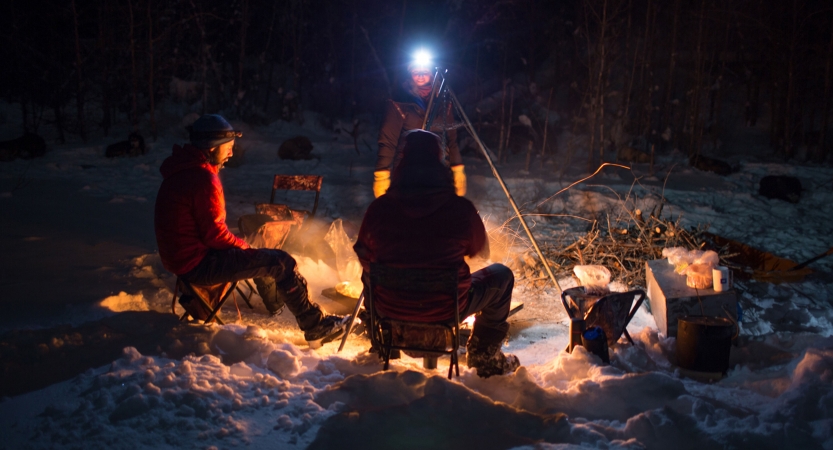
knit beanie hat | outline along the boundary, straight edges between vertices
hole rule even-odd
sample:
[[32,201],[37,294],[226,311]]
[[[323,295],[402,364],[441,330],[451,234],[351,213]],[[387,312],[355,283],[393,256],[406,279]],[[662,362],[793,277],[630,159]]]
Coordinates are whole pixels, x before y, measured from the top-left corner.
[[231,141],[237,137],[242,137],[242,132],[236,131],[233,128],[222,116],[215,114],[208,114],[202,116],[198,119],[188,128],[191,144],[200,149],[210,149]]
[[405,136],[405,144],[402,158],[391,175],[391,186],[387,193],[403,193],[430,190],[448,190],[453,193],[453,185],[451,171],[444,163],[440,137],[428,131],[418,129],[408,131]]

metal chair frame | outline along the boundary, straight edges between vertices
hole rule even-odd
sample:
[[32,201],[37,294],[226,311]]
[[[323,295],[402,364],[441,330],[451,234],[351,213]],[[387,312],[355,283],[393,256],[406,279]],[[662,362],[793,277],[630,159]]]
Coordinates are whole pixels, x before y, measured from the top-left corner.
[[[630,322],[645,299],[646,295],[644,291],[639,289],[621,293],[611,293],[601,296],[586,295],[584,286],[579,286],[574,288],[566,289],[562,292],[561,298],[562,304],[570,319],[580,318],[588,321],[587,326],[600,325],[606,332],[609,346],[615,345],[623,333],[630,345],[635,345],[626,327]],[[622,307],[627,305],[623,311],[627,313],[621,326],[621,333],[614,324],[598,322],[609,319],[612,312],[602,310],[616,302],[620,302]],[[610,312],[610,314],[603,313]]]
[[[250,302],[250,298],[254,290],[248,280],[241,280],[249,287],[250,291],[248,295],[243,293],[239,285],[239,281],[232,281],[215,285],[224,285],[220,292],[219,299],[216,303],[215,307],[211,307],[212,299],[208,297],[208,288],[214,286],[205,286],[191,283],[181,278],[177,277],[175,289],[172,304],[173,311],[177,300],[177,291],[180,292],[179,298],[185,295],[190,295],[200,301],[207,310],[211,311],[208,317],[204,320],[203,324],[208,324],[214,321],[221,325],[225,324],[218,316],[220,310],[231,294],[236,290],[244,300],[251,310],[253,307]],[[187,311],[180,317],[180,321],[185,321],[189,315]]]
[[308,214],[308,218],[312,218],[315,216],[319,202],[320,192],[323,182],[323,176],[317,175],[278,175],[274,175],[270,200],[270,204],[275,204],[275,195],[277,190],[290,190],[311,191],[315,191],[315,199],[313,207],[311,211],[303,211]]
[[[458,268],[430,269],[397,268],[381,264],[373,263],[370,267],[366,296],[369,313],[368,331],[372,344],[380,350],[380,355],[384,362],[384,370],[388,369],[392,351],[397,350],[424,353],[437,356],[423,356],[425,368],[435,368],[437,357],[444,355],[450,355],[448,378],[452,378],[452,369],[456,369],[456,374],[459,378],[458,350],[460,346],[460,322],[458,288],[459,279]],[[442,322],[412,322],[379,317],[375,309],[374,291],[378,286],[395,291],[401,291],[425,293],[440,293],[450,295],[454,300],[454,313],[453,322],[449,320]],[[394,345],[385,334],[385,330],[390,330],[393,324],[408,327],[440,327],[446,334],[446,339],[452,341],[449,349],[439,350],[408,345]]]

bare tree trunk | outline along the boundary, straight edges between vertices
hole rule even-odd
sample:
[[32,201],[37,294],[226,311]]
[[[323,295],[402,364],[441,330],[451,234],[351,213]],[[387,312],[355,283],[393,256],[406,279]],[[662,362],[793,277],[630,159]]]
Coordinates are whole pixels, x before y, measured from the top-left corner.
[[660,132],[663,133],[666,127],[674,128],[670,122],[673,116],[672,111],[671,96],[674,89],[674,74],[677,57],[677,39],[679,26],[680,6],[681,0],[675,0],[674,4],[673,17],[671,48],[665,93],[662,106],[662,118],[660,124]]
[[591,38],[590,22],[591,24],[590,13],[592,7],[588,0],[583,1],[584,10],[586,49],[588,56],[587,66],[588,68],[588,81],[585,95],[590,97],[588,110],[587,111],[589,122],[589,141],[587,151],[587,170],[591,173],[594,163],[594,155],[596,134],[597,108],[597,87],[595,83],[595,75],[592,54],[593,44]]
[[506,157],[507,161],[511,153],[510,142],[513,119],[514,95],[514,86],[510,86],[509,90],[510,94],[510,98],[509,113],[507,119],[506,143],[504,148],[508,150],[506,153]]
[[697,41],[695,55],[695,70],[692,94],[692,104],[690,110],[689,120],[690,126],[690,136],[688,153],[689,157],[699,155],[700,151],[699,145],[702,128],[700,122],[701,89],[702,89],[704,74],[704,59],[703,52],[705,9],[705,4],[706,0],[701,0],[701,6],[698,27]]
[[[622,116],[624,121],[625,129],[627,129],[630,103],[632,96],[632,92],[636,71],[636,64],[639,51],[638,43],[633,50],[633,61],[628,81],[627,87],[625,91],[625,96],[624,105],[622,109]],[[632,0],[629,0],[628,7],[628,19],[626,37],[626,54],[625,61],[628,61],[627,56],[630,56],[631,50],[631,44],[632,10]]]
[[831,24],[831,40],[828,47],[827,57],[825,67],[825,82],[823,100],[822,119],[822,123],[821,127],[816,160],[820,162],[826,159],[828,152],[828,147],[826,144],[826,138],[829,115],[829,105],[831,86],[831,63],[833,63],[833,21]]
[[652,0],[648,0],[648,4],[646,10],[646,22],[643,53],[643,63],[641,64],[639,80],[639,88],[642,93],[639,97],[641,107],[639,111],[638,125],[637,129],[641,131],[643,135],[650,139],[651,135],[651,126],[650,115],[652,110],[653,74],[651,62],[651,51],[653,46],[649,45],[652,41],[658,8],[654,5]]
[[351,43],[350,68],[350,97],[352,108],[351,115],[355,116],[357,103],[356,94],[356,51],[357,21],[358,15],[356,7],[356,2],[359,0],[353,0],[352,5]]
[[722,55],[718,52],[719,57],[722,57],[720,70],[717,81],[718,82],[715,103],[717,104],[712,107],[713,114],[712,127],[719,127],[713,130],[713,144],[715,149],[717,150],[719,134],[718,132],[722,127],[717,126],[721,123],[721,115],[723,95],[725,88],[726,79],[725,77],[727,62],[730,50],[729,42],[731,26],[731,21],[727,19],[726,22],[726,31],[722,49],[726,52]]
[[78,131],[82,141],[86,142],[85,121],[84,107],[85,103],[84,96],[84,90],[82,68],[81,48],[78,25],[78,15],[75,0],[71,0],[71,8],[73,16],[73,25],[75,49],[76,95],[76,106],[78,125]]
[[543,136],[543,140],[541,152],[541,161],[543,164],[546,154],[547,143],[548,131],[548,125],[550,114],[550,109],[553,92],[554,88],[550,87],[550,93],[548,99],[546,114],[544,124]]
[[131,62],[132,95],[131,110],[131,123],[133,131],[138,130],[138,80],[136,59],[135,55],[136,51],[136,46],[134,30],[134,15],[132,1],[134,0],[128,0],[129,20],[129,35]]
[[98,47],[101,63],[100,69],[103,73],[100,89],[102,97],[102,120],[101,124],[104,136],[108,136],[111,123],[111,93],[109,79],[110,64],[109,63],[109,44],[104,33],[105,27],[110,22],[105,19],[105,5],[108,3],[103,1],[99,3],[98,14],[98,25],[99,29],[98,42]]
[[199,54],[200,58],[200,63],[202,87],[201,114],[206,114],[208,106],[207,107],[209,85],[207,77],[208,71],[208,59],[209,57],[205,31],[202,21],[202,11],[197,6],[193,0],[190,1],[190,2],[194,15],[196,25],[199,32],[200,40],[200,50]]
[[[535,50],[537,47],[537,37],[541,34],[533,27],[528,27],[529,32],[528,45],[528,54],[526,67],[527,71],[527,76],[530,83],[535,79],[536,62],[535,59]],[[537,18],[536,3],[534,0],[528,0],[528,23],[535,23]]]
[[386,84],[388,97],[392,97],[392,88],[386,71],[384,65],[381,60],[378,56],[374,47],[370,39],[367,31],[364,27],[360,26],[360,28],[366,40],[367,44],[371,51],[371,53],[384,79]]
[[20,101],[21,115],[23,119],[23,132],[26,133],[30,131],[28,116],[28,106],[27,108],[28,101],[24,99]]
[[149,115],[151,130],[151,135],[154,142],[157,140],[157,126],[155,116],[155,100],[154,77],[155,73],[154,60],[154,49],[152,4],[152,0],[147,0],[148,37],[148,89],[149,111]]
[[243,86],[243,80],[246,51],[246,44],[247,32],[249,21],[249,0],[241,0],[241,9],[240,42],[237,83],[237,94],[234,101],[237,111],[237,116],[241,115],[241,105],[245,90]]
[[[474,72],[474,81],[476,96],[476,102],[479,103],[482,99],[482,92],[480,82],[480,59],[481,49],[479,45],[477,48],[475,65]],[[477,127],[476,131],[479,135],[481,128],[482,124],[482,120],[479,108],[477,110]]]
[[[407,7],[407,0],[402,0],[402,4],[399,19],[397,38],[396,47],[397,54],[403,54],[402,44],[402,40],[404,33],[404,23],[406,15]],[[394,87],[398,85],[399,79],[400,71],[396,70],[398,71],[394,71],[392,84]]]
[[607,50],[606,44],[608,24],[607,14],[608,0],[604,0],[602,15],[602,19],[600,24],[599,51],[599,70],[597,82],[597,102],[598,108],[600,149],[599,150],[600,157],[599,162],[604,162],[605,138],[605,77]]
[[55,119],[55,123],[56,129],[58,133],[58,141],[62,144],[66,142],[64,130],[64,119],[63,115],[62,106],[60,103],[60,88],[57,88],[57,91],[53,93],[53,107]]
[[[305,0],[294,0],[292,4],[294,8],[295,19],[294,32],[292,41],[293,57],[293,86],[296,92],[296,101],[300,106],[301,98],[301,63],[303,59],[303,42],[304,6]],[[299,108],[296,112],[299,123],[303,123],[303,108]],[[371,49],[375,56],[375,51],[371,46]],[[388,89],[390,92],[390,86],[388,81]],[[387,75],[385,75],[386,79],[387,82]],[[365,30],[366,38],[367,34]]]
[[788,53],[786,98],[784,105],[785,114],[783,139],[784,141],[784,156],[789,159],[793,154],[793,109],[795,82],[795,53],[797,44],[798,26],[798,21],[797,0],[793,0],[792,5],[792,21],[790,41],[790,48]]
[[266,84],[265,88],[263,109],[264,113],[268,112],[269,103],[271,95],[274,70],[275,63],[270,54],[272,40],[274,33],[274,29],[277,12],[277,6],[273,1],[272,6],[272,16],[270,22],[269,30],[266,44],[261,57],[261,61],[265,63],[268,62],[269,66],[269,70],[268,77],[266,77]]
[[505,138],[505,125],[506,121],[505,116],[505,108],[508,80],[504,79],[501,106],[500,129],[499,139],[498,144],[498,163],[502,162],[503,153]]

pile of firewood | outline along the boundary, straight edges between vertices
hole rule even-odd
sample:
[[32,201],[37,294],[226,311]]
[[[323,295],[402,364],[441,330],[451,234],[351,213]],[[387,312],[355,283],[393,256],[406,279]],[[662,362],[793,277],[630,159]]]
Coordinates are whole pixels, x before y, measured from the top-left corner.
[[[645,217],[641,211],[637,209],[628,212],[625,216],[612,219],[608,216],[604,222],[593,221],[587,233],[570,242],[566,237],[560,242],[551,242],[540,246],[554,274],[558,277],[571,276],[576,265],[602,265],[611,271],[611,281],[619,282],[629,286],[645,286],[645,261],[662,258],[662,249],[670,247],[684,247],[688,249],[697,249],[702,247],[702,233],[707,230],[708,226],[687,230],[681,227],[679,217],[675,220],[663,219],[652,213]],[[535,251],[529,250],[515,257],[509,264],[514,271],[519,284],[536,287],[543,287],[551,283]]]

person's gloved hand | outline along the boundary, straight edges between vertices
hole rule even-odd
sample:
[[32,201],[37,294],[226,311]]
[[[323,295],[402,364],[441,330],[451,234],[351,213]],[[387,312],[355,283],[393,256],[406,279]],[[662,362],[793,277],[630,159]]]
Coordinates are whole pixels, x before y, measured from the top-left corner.
[[388,189],[391,183],[389,170],[374,171],[374,179],[373,188],[374,196],[377,198],[384,194]]
[[451,167],[453,177],[453,181],[456,193],[459,196],[464,196],[466,192],[466,177],[463,165],[457,165]]

